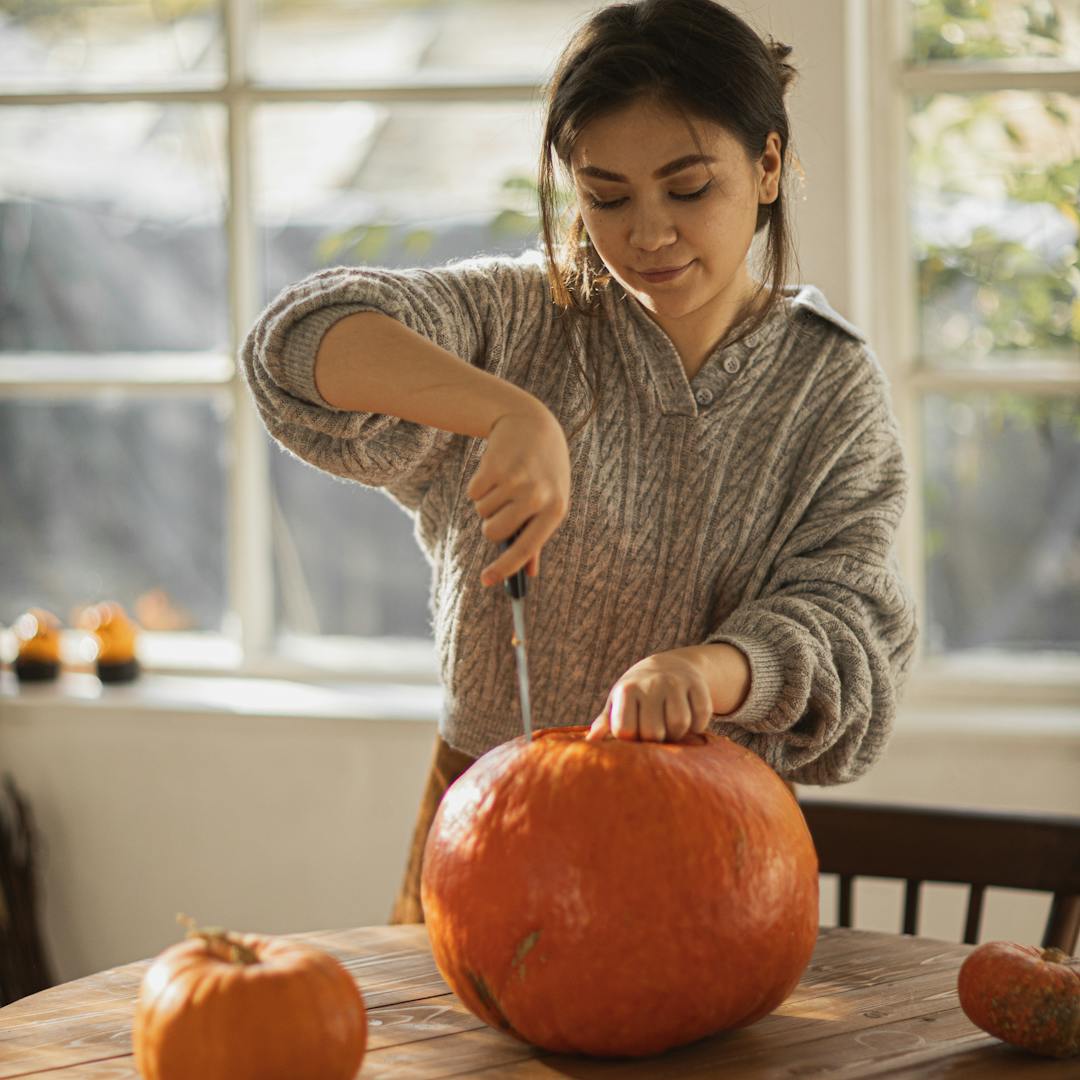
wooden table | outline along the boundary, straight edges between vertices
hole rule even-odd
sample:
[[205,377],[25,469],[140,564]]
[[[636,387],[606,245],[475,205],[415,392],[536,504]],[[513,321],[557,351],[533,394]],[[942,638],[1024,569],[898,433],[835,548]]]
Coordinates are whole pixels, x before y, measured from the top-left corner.
[[[423,926],[381,926],[290,935],[334,954],[360,983],[369,1012],[370,1038],[360,1079],[480,1076],[485,1078],[598,1077],[670,1078],[720,1076],[742,1080],[816,1077],[975,1080],[1039,1078],[1045,1080],[1080,1076],[1080,1060],[1060,1061],[1035,1057],[1002,1044],[974,1027],[960,1010],[955,992],[957,972],[970,947],[926,939],[842,929],[822,929],[812,962],[795,992],[775,1013],[746,1029],[723,1034],[647,1059],[610,1061],[544,1053],[490,1028],[466,1011],[450,991],[434,966]],[[128,1080],[137,1076],[131,1051],[131,1022],[140,982],[149,959],[64,984],[0,1008],[0,1078],[47,1077],[51,1080]]]

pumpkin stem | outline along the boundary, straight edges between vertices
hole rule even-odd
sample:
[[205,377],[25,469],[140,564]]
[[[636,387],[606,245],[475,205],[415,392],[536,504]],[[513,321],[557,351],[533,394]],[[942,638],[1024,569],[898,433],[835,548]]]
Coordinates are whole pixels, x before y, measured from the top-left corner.
[[258,963],[258,957],[252,949],[234,937],[224,928],[218,927],[199,928],[192,917],[178,912],[177,921],[188,928],[185,938],[202,938],[220,958],[220,950],[226,950],[226,958],[231,962],[247,965]]
[[1045,961],[1057,963],[1062,963],[1071,959],[1070,955],[1057,947],[1053,946],[1042,949],[1041,958]]

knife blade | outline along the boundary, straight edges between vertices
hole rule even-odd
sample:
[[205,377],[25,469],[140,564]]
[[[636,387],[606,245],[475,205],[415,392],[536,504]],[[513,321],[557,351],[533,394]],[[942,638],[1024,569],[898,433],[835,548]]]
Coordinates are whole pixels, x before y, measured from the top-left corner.
[[[524,603],[527,589],[526,584],[526,569],[523,567],[504,580],[504,588],[511,598],[514,629],[512,644],[515,650],[521,712],[525,735],[530,740],[532,734],[531,711],[526,646],[525,617]],[[501,550],[506,551],[514,542],[523,530],[519,529],[513,536],[501,543]]]

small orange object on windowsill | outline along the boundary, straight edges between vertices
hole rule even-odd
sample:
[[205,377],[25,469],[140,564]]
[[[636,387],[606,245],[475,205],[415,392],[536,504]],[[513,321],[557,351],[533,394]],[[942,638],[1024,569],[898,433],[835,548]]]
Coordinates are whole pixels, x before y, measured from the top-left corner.
[[13,665],[16,676],[21,681],[44,681],[57,679],[61,666],[61,634],[62,626],[58,617],[43,608],[31,608],[18,617],[12,627],[17,644],[17,654]]
[[77,623],[80,628],[92,634],[96,644],[96,673],[103,683],[132,682],[139,674],[140,666],[136,656],[137,626],[128,616],[120,604],[112,601],[105,601],[82,609],[78,615]]

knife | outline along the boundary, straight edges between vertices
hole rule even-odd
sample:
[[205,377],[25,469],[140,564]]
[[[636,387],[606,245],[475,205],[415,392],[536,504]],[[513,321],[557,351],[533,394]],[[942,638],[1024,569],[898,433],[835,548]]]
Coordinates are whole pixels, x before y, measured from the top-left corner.
[[[513,616],[514,632],[512,644],[515,648],[521,712],[526,738],[531,740],[532,731],[526,646],[524,601],[526,593],[526,568],[522,567],[514,574],[504,580],[504,587],[511,598]],[[506,551],[521,533],[524,526],[511,537],[501,543],[501,550]]]

